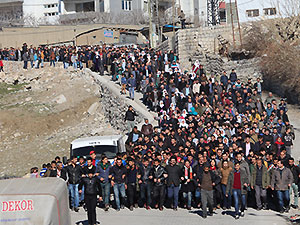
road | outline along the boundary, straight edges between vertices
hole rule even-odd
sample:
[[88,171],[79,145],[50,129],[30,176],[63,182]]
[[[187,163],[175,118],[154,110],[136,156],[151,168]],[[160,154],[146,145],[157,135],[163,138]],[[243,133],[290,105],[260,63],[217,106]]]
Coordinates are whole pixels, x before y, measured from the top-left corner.
[[[189,211],[182,209],[175,211],[168,209],[163,211],[155,210],[136,209],[132,212],[127,209],[122,210],[118,212],[111,208],[109,212],[105,212],[101,209],[97,208],[97,218],[101,225],[172,225],[192,225],[204,223],[212,225],[227,225],[244,224],[267,225],[283,225],[290,224],[288,217],[296,213],[296,210],[291,210],[289,214],[285,213],[281,215],[279,213],[272,211],[257,211],[253,209],[248,209],[245,214],[245,217],[236,220],[232,217],[233,209],[232,207],[230,211],[224,211],[230,213],[225,215],[223,210],[219,209],[212,217],[205,219],[201,218],[202,212],[198,209],[193,209]],[[79,212],[71,212],[72,224],[81,225],[88,225],[86,212],[81,208]]]

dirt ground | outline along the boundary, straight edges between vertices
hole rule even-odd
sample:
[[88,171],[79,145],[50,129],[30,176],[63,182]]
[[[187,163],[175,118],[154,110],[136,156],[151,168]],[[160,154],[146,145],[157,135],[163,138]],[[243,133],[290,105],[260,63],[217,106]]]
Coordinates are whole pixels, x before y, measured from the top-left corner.
[[[87,112],[92,104],[99,101],[98,88],[91,80],[86,80],[81,76],[81,72],[67,71],[60,68],[44,68],[43,74],[38,80],[28,84],[20,84],[16,86],[0,83],[0,157],[3,161],[0,165],[0,177],[7,176],[22,176],[29,172],[30,168],[36,166],[40,168],[43,163],[51,162],[55,156],[69,156],[69,152],[70,142],[79,137],[94,135],[107,135],[116,133],[114,129],[106,122],[104,116],[102,115],[99,107],[90,114]],[[40,73],[40,70],[30,70],[25,73]]]

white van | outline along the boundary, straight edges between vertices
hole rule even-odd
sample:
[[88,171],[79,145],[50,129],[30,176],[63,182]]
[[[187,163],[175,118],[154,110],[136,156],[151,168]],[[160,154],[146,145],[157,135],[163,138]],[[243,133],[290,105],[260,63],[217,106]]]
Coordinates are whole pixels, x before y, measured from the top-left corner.
[[70,151],[70,157],[77,156],[75,157],[82,156],[85,158],[89,156],[90,151],[95,151],[97,158],[100,158],[104,153],[108,158],[109,159],[113,159],[116,155],[118,153],[126,152],[126,149],[124,144],[123,137],[122,135],[115,135],[111,136],[96,136],[84,138],[80,138],[75,140],[71,142]]

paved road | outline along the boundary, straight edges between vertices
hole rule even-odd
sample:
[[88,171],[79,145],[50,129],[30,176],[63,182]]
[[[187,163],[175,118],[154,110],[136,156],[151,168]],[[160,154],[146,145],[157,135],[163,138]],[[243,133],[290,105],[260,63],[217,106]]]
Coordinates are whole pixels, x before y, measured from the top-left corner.
[[[163,211],[155,210],[136,209],[132,212],[127,209],[117,212],[111,208],[109,212],[105,212],[101,209],[97,208],[97,218],[101,225],[172,225],[193,225],[197,224],[224,225],[247,224],[256,225],[283,225],[290,224],[288,217],[296,213],[296,210],[291,210],[289,214],[285,213],[281,215],[279,213],[272,211],[257,211],[253,209],[248,209],[246,212],[245,217],[236,220],[231,216],[233,212],[233,207],[229,213],[224,215],[224,211],[220,209],[211,217],[204,219],[200,216],[202,215],[201,210],[197,209],[193,209],[189,211],[182,209],[175,211],[168,209]],[[79,213],[71,212],[72,224],[84,225],[88,225],[86,213],[81,207]]]

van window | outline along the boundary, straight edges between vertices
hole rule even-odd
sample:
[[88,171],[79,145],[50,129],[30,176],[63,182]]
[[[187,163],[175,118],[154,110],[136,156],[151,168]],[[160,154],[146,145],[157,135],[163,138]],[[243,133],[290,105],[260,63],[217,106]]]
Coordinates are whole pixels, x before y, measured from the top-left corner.
[[118,152],[118,148],[117,146],[107,145],[97,145],[95,146],[87,146],[79,148],[73,149],[73,156],[84,156],[88,157],[90,151],[95,151],[95,152],[98,158],[99,157],[103,154],[104,154],[109,158],[114,158]]

